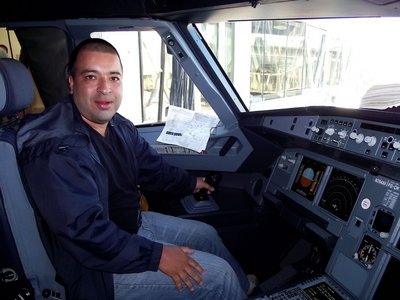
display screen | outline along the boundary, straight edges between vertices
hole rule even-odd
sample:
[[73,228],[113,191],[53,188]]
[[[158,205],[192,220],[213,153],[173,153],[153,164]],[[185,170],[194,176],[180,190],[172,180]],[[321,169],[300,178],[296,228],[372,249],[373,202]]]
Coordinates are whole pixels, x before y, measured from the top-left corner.
[[356,176],[343,171],[334,168],[328,180],[327,184],[320,201],[319,205],[326,210],[335,215],[343,220],[347,221],[350,215],[357,200],[360,191],[364,181],[363,177]]
[[315,199],[314,198],[327,167],[325,164],[321,163],[307,157],[304,157],[301,163],[292,186],[292,190],[311,201]]
[[375,218],[372,225],[372,228],[377,231],[383,233],[389,233],[390,231],[395,218],[390,212],[385,211],[381,209],[379,209],[376,214]]
[[309,297],[309,299],[316,300],[343,300],[343,297],[330,287],[327,283],[323,282],[322,282],[308,288],[305,288],[304,291]]

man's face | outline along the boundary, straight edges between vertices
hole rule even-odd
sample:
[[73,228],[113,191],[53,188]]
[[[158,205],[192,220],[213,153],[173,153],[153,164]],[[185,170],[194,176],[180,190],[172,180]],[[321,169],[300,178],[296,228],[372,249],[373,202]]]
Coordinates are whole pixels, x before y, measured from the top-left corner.
[[114,115],[120,106],[122,98],[122,70],[119,58],[116,54],[107,53],[89,50],[82,50],[78,56],[74,66],[74,78],[70,75],[68,79],[70,90],[73,95],[74,101],[84,120],[91,126],[95,128],[106,126],[108,122]]

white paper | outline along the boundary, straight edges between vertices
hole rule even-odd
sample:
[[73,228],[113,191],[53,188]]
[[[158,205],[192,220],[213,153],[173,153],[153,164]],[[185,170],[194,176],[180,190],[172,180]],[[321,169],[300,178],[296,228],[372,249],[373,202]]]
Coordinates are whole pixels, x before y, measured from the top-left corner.
[[181,146],[200,153],[205,149],[212,130],[219,122],[219,118],[215,116],[204,114],[174,106],[169,106],[167,119],[163,130],[157,140],[159,142]]

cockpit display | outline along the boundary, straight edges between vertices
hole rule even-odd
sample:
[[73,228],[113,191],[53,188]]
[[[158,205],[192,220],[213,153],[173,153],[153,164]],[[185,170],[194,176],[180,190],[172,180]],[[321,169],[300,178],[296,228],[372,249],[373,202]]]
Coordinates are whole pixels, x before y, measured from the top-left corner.
[[341,219],[347,222],[355,204],[364,181],[364,179],[362,178],[334,168],[330,176],[320,201],[318,205]]
[[326,170],[327,166],[324,164],[316,161],[307,157],[303,157],[302,161],[296,175],[294,182],[292,186],[292,190],[311,201],[313,201],[316,193],[321,182],[321,180]]
[[308,288],[305,288],[304,291],[310,299],[317,300],[343,300],[343,297],[340,295],[332,288],[325,282],[322,282]]
[[393,214],[390,212],[381,208],[377,210],[374,220],[372,224],[372,229],[380,234],[381,237],[388,237],[390,231],[395,218]]

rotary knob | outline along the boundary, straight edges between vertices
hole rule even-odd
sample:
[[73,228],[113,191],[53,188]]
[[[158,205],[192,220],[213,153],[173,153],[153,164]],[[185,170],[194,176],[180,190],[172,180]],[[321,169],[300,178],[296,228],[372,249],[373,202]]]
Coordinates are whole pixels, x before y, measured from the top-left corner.
[[356,139],[357,138],[357,134],[354,130],[353,132],[351,132],[349,136],[351,140],[352,139]]
[[334,128],[330,128],[332,127],[328,128],[325,130],[325,133],[330,136],[332,136],[333,135],[335,131]]
[[365,136],[364,140],[368,145],[369,146],[371,147],[375,145],[377,141],[376,137],[374,136]]
[[312,126],[311,130],[316,133],[319,133],[320,129],[316,126]]
[[364,138],[364,134],[360,133],[361,134],[358,134],[355,140],[357,144],[359,144],[363,142]]
[[346,130],[342,130],[338,132],[339,137],[343,139],[346,138],[347,135],[347,131]]

